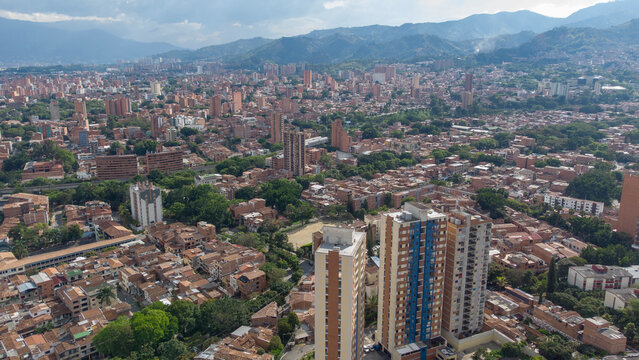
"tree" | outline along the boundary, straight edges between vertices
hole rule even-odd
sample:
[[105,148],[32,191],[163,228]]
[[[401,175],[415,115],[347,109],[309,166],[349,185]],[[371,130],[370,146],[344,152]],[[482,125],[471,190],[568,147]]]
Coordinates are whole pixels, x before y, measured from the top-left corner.
[[477,202],[483,210],[490,212],[490,216],[494,219],[503,218],[505,215],[505,209],[506,201],[508,197],[508,193],[503,189],[498,190],[490,188],[479,189],[475,198]]
[[571,181],[565,192],[567,196],[575,197],[581,199],[604,202],[606,205],[610,205],[612,200],[619,197],[620,193],[615,175],[609,169],[595,168],[587,173],[580,175]]
[[110,306],[113,300],[117,298],[111,286],[107,285],[100,289],[100,290],[97,296],[98,300],[99,298],[100,305],[104,306],[105,305]]
[[278,179],[262,184],[260,190],[261,197],[266,200],[267,205],[276,207],[279,212],[284,212],[289,204],[295,206],[299,203],[302,190],[302,186],[295,181],[284,179]]
[[100,330],[93,339],[94,344],[99,353],[109,356],[113,356],[125,358],[131,353],[135,346],[133,332],[128,318],[124,317],[120,317]]
[[472,356],[472,360],[483,360],[487,353],[488,353],[487,349],[482,347],[483,348],[479,348]]
[[299,319],[296,314],[296,313],[291,311],[287,317],[287,319],[292,328],[294,328],[300,325],[300,323]]
[[547,359],[560,360],[572,360],[572,355],[573,349],[569,345],[565,344],[563,340],[557,336],[553,336],[542,342],[538,344],[539,353]]
[[496,278],[496,282],[497,284],[500,289],[504,289],[507,285],[508,284],[505,277],[504,276],[500,276]]
[[164,310],[158,310],[148,307],[134,314],[130,321],[133,332],[133,335],[137,345],[141,347],[145,345],[154,345],[161,341],[170,339],[175,333],[177,329],[177,321],[171,314],[170,318]]
[[270,352],[273,351],[280,351],[282,350],[284,346],[283,346],[281,338],[277,335],[275,335],[271,340],[269,343],[268,347],[266,350]]
[[178,331],[182,336],[190,336],[195,330],[196,326],[196,322],[200,315],[200,310],[198,306],[190,301],[182,300],[175,300],[166,310],[177,319]]
[[235,192],[235,198],[241,200],[250,200],[256,197],[256,189],[251,186],[247,186],[240,189]]
[[522,350],[522,345],[518,343],[513,342],[509,342],[504,344],[503,344],[500,350],[502,357],[509,358],[522,358],[524,354]]
[[553,256],[550,261],[548,274],[547,281],[546,294],[550,294],[554,293],[556,286],[557,281],[556,266],[556,260],[554,256]]
[[165,342],[159,344],[156,352],[162,360],[170,360],[177,359],[180,355],[185,354],[188,350],[187,346],[179,340],[175,339],[170,339],[169,341]]
[[239,326],[248,324],[250,317],[250,313],[247,308],[246,303],[236,299],[226,297],[220,299],[208,301],[201,305],[200,310],[200,316],[197,320],[197,329],[202,332],[220,337],[224,337],[225,335],[230,333]]
[[296,206],[292,204],[287,204],[285,213],[287,217],[293,221],[302,221],[302,224],[304,224],[316,215],[317,210],[306,201],[300,201],[298,205]]

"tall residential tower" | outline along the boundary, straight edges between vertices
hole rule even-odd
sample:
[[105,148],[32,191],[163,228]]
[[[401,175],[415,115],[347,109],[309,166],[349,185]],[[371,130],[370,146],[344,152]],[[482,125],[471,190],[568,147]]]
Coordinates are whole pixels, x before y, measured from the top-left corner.
[[406,359],[434,359],[438,349],[445,346],[446,342],[441,336],[441,328],[446,242],[446,215],[435,211],[421,203],[408,202],[402,211],[388,213],[382,216],[379,229],[380,237],[380,258],[378,304],[378,315],[376,339],[393,360]]
[[365,319],[365,280],[366,246],[365,233],[357,232],[352,229],[332,227],[323,227],[323,238],[315,253],[315,360],[332,359],[355,360],[364,358],[363,346]]
[[480,331],[483,325],[484,307],[485,302],[492,222],[488,219],[459,210],[453,210],[448,215],[444,293],[442,327],[454,336],[460,338],[470,336]]

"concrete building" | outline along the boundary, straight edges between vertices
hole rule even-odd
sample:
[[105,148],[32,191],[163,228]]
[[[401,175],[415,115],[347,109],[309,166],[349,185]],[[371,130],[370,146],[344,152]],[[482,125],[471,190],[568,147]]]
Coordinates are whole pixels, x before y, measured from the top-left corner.
[[639,289],[635,288],[627,288],[623,289],[609,289],[605,291],[604,306],[617,310],[621,310],[625,308],[630,301],[634,299],[639,299]]
[[312,88],[312,70],[305,70],[303,74],[303,85],[305,89],[309,89]]
[[184,152],[180,150],[178,151],[170,151],[151,153],[146,153],[146,168],[147,174],[154,170],[159,171],[163,173],[170,173],[182,170],[184,167]]
[[105,100],[105,110],[107,115],[122,116],[126,116],[132,112],[131,103],[127,97],[121,95],[111,99]]
[[96,167],[98,180],[124,180],[132,178],[138,174],[137,159],[136,155],[116,155],[114,156],[96,156]]
[[295,176],[300,176],[304,175],[306,163],[305,138],[303,132],[295,131],[284,131],[284,137],[283,141],[284,145],[284,157],[285,169],[291,172]]
[[335,147],[339,149],[339,151],[346,152],[350,152],[352,143],[352,140],[345,129],[343,128],[341,120],[337,119],[332,123],[331,130],[331,146]]
[[635,247],[639,247],[639,206],[636,205],[639,203],[639,176],[635,174],[626,173],[624,179],[617,226],[618,231],[625,232],[632,236],[635,242]]
[[552,208],[558,205],[564,208],[571,209],[578,213],[583,212],[591,215],[600,216],[603,212],[605,203],[579,199],[563,196],[557,193],[549,192],[544,195],[544,203],[549,204]]
[[243,96],[241,91],[234,91],[232,94],[232,98],[233,112],[236,113],[240,112],[242,109],[242,104]]
[[209,107],[209,114],[211,118],[217,118],[221,117],[222,113],[222,109],[221,96],[217,95],[215,95],[211,97]]
[[450,213],[448,217],[446,249],[446,257],[442,327],[456,337],[461,338],[469,336],[480,331],[483,325],[484,309],[488,269],[490,259],[489,255],[492,221],[478,215],[472,215],[466,212],[455,210]]
[[595,290],[618,289],[628,288],[631,284],[632,278],[632,274],[623,268],[615,266],[593,265],[587,265],[583,266],[574,266],[569,268],[567,281],[569,285],[575,286],[587,291]]
[[446,346],[446,341],[441,337],[442,309],[444,297],[444,282],[446,239],[446,216],[431,209],[422,203],[407,202],[402,211],[389,213],[382,216],[379,229],[380,239],[380,257],[378,307],[378,317],[376,339],[393,360],[404,359],[434,359],[438,349]]
[[132,217],[138,221],[144,227],[157,222],[162,222],[162,200],[160,188],[156,187],[152,184],[148,182],[138,182],[138,183],[130,185],[130,193],[131,213]]
[[283,117],[281,113],[273,113],[271,118],[270,125],[270,142],[275,144],[276,143],[280,143],[283,141],[283,137],[284,121]]
[[365,302],[365,280],[366,246],[365,233],[355,231],[351,229],[332,227],[324,227],[322,242],[315,252],[315,277],[316,281],[315,294],[315,358],[320,360],[329,359],[363,359],[364,322]]

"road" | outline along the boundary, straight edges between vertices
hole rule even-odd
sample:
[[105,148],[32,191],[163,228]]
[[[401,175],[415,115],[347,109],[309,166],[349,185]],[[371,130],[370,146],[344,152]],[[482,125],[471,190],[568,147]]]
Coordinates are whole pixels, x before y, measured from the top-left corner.
[[314,349],[314,345],[312,344],[307,345],[303,344],[301,344],[294,347],[288,352],[282,355],[281,360],[299,360],[305,355],[313,351]]

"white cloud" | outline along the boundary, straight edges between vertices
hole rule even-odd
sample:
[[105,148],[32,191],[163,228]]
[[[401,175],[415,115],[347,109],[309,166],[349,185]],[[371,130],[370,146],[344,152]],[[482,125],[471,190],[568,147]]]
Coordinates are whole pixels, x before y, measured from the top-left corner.
[[0,17],[7,19],[34,22],[51,22],[74,21],[89,21],[102,23],[123,21],[125,14],[121,14],[116,17],[83,16],[73,16],[65,14],[55,13],[43,13],[41,12],[25,13],[10,11],[0,9]]
[[325,29],[326,27],[325,23],[320,19],[312,17],[297,17],[293,18],[281,19],[279,22],[267,25],[267,29],[275,36],[293,36],[301,34],[305,34],[314,30]]
[[329,10],[331,10],[337,8],[345,7],[346,5],[345,1],[339,0],[334,0],[336,1],[332,1],[324,2],[323,5],[324,9]]
[[242,24],[240,22],[236,22],[231,25],[234,27],[242,27]]

